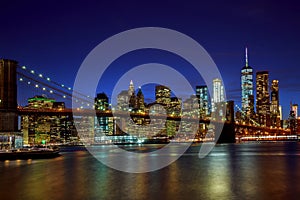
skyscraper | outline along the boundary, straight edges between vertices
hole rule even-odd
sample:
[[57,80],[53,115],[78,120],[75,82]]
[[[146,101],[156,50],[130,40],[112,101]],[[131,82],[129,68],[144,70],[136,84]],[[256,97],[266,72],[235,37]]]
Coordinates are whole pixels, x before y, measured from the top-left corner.
[[209,106],[208,87],[205,85],[201,85],[203,86],[196,86],[196,95],[199,101],[200,117],[202,118],[208,115],[209,115]]
[[136,100],[137,110],[142,111],[146,110],[145,109],[144,96],[142,92],[141,87],[139,87],[137,94]]
[[293,104],[292,107],[293,112],[294,110],[295,117],[297,120],[298,116],[298,104]]
[[296,134],[297,130],[297,121],[294,110],[293,109],[292,103],[290,106],[290,113],[288,119],[288,127],[290,128],[291,132],[291,134]]
[[225,101],[224,92],[224,88],[221,80],[217,78],[213,79],[213,90],[212,107],[212,111],[213,113],[216,109],[218,103],[221,103]]
[[108,110],[109,106],[108,98],[106,94],[104,93],[98,93],[95,99],[95,109],[97,110],[99,110],[103,111]]
[[131,79],[128,91],[129,101],[129,108],[134,109],[136,106],[136,100],[135,91],[133,83],[133,82]]
[[124,111],[126,110],[127,111],[129,107],[129,97],[128,92],[127,90],[123,90],[118,94],[117,99],[117,109],[121,111],[121,110]]
[[242,68],[241,73],[241,79],[242,99],[242,109],[244,116],[244,117],[251,118],[254,112],[254,105],[253,86],[253,69],[248,64],[248,56],[247,47],[245,50],[245,66]]
[[131,80],[129,85],[128,94],[130,96],[134,94],[135,92],[133,81]]
[[[31,145],[43,143],[43,141],[52,143],[63,142],[61,143],[69,142],[74,141],[72,142],[78,141],[77,131],[74,126],[73,117],[63,113],[50,115],[45,113],[40,115],[32,114],[22,115],[21,125],[21,129],[23,134],[23,142],[27,145]],[[32,109],[55,110],[65,109],[65,102],[56,102],[56,100],[52,98],[49,98],[44,95],[37,95],[27,100],[28,104],[22,109]]]
[[280,127],[280,118],[279,101],[279,93],[278,80],[272,80],[271,91],[271,103],[270,107],[271,121],[271,125],[274,127]]
[[260,71],[256,73],[256,109],[258,121],[259,124],[263,126],[270,126],[270,104],[269,85],[269,75],[268,71]]
[[213,102],[215,103],[224,102],[225,98],[224,97],[224,88],[221,80],[217,78],[213,80]]
[[181,106],[182,102],[181,99],[180,99],[176,97],[171,97],[171,101],[170,104],[169,109],[168,109],[170,114],[178,116],[179,114],[180,116],[181,110]]
[[159,85],[155,87],[155,91],[156,103],[163,104],[161,105],[166,105],[168,106],[170,104],[171,100],[171,91],[168,87],[161,85]]

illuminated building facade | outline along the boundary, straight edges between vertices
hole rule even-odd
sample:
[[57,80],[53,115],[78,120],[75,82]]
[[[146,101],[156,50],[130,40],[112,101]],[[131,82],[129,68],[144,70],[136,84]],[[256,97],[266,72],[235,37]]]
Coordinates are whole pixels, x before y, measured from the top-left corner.
[[213,90],[212,107],[212,112],[215,112],[217,107],[219,106],[216,104],[223,103],[225,101],[224,90],[223,84],[221,80],[217,78],[215,79],[213,79]]
[[241,79],[242,99],[242,109],[244,121],[247,119],[252,118],[254,113],[254,105],[253,86],[253,69],[248,64],[248,56],[247,47],[245,50],[245,60],[246,58],[245,66],[242,68],[241,73]]
[[294,111],[295,117],[297,120],[298,116],[298,104],[293,104],[292,107],[292,111]]
[[295,116],[295,114],[292,108],[292,105],[290,111],[290,112],[287,122],[288,120],[288,128],[290,129],[291,133],[292,134],[296,134],[297,132],[297,120]]
[[95,110],[98,110],[105,111],[109,109],[109,100],[106,94],[104,93],[98,93],[95,99]]
[[271,103],[270,108],[271,122],[271,126],[274,127],[280,127],[280,117],[279,100],[279,91],[278,80],[272,80],[271,91]]
[[265,126],[269,127],[270,125],[270,104],[269,85],[269,75],[268,71],[260,71],[256,73],[256,109],[258,122],[261,126]]
[[139,87],[136,98],[136,110],[139,111],[143,112],[145,111],[145,107],[144,96],[142,92],[141,87]]
[[129,108],[132,109],[136,108],[136,99],[134,85],[132,80],[131,79],[129,86],[128,92],[129,100]]
[[28,105],[26,107],[33,109],[52,109],[53,107],[53,103],[54,105],[55,100],[51,98],[47,98],[46,96],[35,96],[33,97],[28,99]]
[[195,116],[199,115],[198,109],[199,111],[198,99],[196,95],[191,95],[190,97],[183,102],[183,113],[186,114],[190,116]]
[[156,103],[158,103],[164,105],[169,105],[171,101],[171,91],[168,87],[161,85],[159,85],[155,87],[155,91]]
[[[22,116],[21,126],[25,145],[37,145],[47,143],[65,143],[78,142],[79,139],[73,121],[72,115],[61,114],[58,112],[55,114],[48,115],[44,114],[40,115],[33,112],[32,114]],[[48,98],[45,96],[35,96],[28,99],[28,105],[23,108],[24,109],[56,110],[57,111],[65,109],[65,105],[64,102],[56,102],[54,99]]]
[[203,118],[204,118],[209,115],[209,102],[208,87],[204,85],[202,86],[196,86],[196,95],[198,99],[199,106],[200,112],[200,117]]
[[181,113],[182,107],[181,109],[182,101],[182,100],[176,97],[171,97],[171,101],[169,107],[169,114],[172,114],[174,116],[179,116]]
[[128,90],[128,94],[129,96],[134,95],[135,91],[133,82],[131,79]]
[[283,106],[279,105],[280,119],[281,120],[283,120],[282,115],[282,107]]
[[[114,119],[113,117],[103,116],[99,116],[96,112],[97,117],[95,127],[95,142],[98,142],[98,138],[107,135],[114,135],[115,130],[114,129]],[[104,111],[105,111],[109,110],[109,100],[106,94],[104,93],[98,93],[95,99],[95,110]]]
[[129,107],[129,98],[128,91],[126,90],[124,90],[120,92],[117,97],[117,109],[121,111],[124,111],[128,109]]

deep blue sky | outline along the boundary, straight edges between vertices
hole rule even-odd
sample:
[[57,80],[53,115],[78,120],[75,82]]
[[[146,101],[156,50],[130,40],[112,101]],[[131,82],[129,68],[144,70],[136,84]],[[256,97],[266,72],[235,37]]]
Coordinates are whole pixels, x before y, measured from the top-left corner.
[[[0,3],[1,10],[0,15],[1,24],[0,39],[0,57],[12,59],[19,61],[20,65],[25,65],[47,75],[58,82],[72,86],[78,69],[86,56],[94,47],[107,38],[120,32],[133,28],[151,26],[170,28],[185,33],[200,43],[209,53],[219,68],[224,80],[228,98],[240,105],[240,71],[244,64],[244,49],[247,44],[249,51],[249,63],[255,71],[268,70],[270,74],[270,79],[279,79],[280,95],[280,102],[284,109],[284,117],[288,116],[290,100],[294,103],[300,103],[299,93],[300,89],[299,72],[300,48],[300,4],[296,1],[239,1],[157,1],[75,1],[33,0],[21,1],[7,0]],[[188,70],[171,56],[160,54],[156,52],[145,52],[144,56],[140,51],[133,56],[125,57],[116,62],[108,74],[112,77],[118,77],[132,66],[149,62],[154,60],[180,68],[188,75],[190,74],[192,84],[199,85],[204,84]],[[34,95],[22,89],[19,93],[19,103],[23,104],[24,99]],[[111,86],[117,80],[106,79],[108,85],[97,90],[110,93]],[[154,87],[152,91],[144,91],[153,99]]]

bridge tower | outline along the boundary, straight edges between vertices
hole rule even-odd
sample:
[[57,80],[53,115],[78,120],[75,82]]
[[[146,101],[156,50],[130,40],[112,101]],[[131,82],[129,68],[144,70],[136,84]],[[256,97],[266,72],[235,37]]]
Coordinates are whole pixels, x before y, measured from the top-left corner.
[[227,102],[226,103],[226,121],[224,124],[220,137],[218,138],[217,143],[235,143],[235,130],[234,113],[234,101],[229,101]]
[[1,143],[0,149],[5,145],[9,144],[11,146],[14,142],[15,136],[18,131],[18,125],[17,102],[17,75],[16,70],[17,66],[17,62],[13,60],[4,59],[0,59],[0,145]]

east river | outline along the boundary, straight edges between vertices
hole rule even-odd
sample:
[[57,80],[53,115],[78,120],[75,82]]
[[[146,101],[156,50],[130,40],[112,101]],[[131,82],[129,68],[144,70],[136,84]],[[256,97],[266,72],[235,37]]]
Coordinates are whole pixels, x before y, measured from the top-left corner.
[[[249,143],[216,145],[211,153],[201,160],[198,156],[200,144],[191,146],[179,159],[168,166],[156,171],[145,173],[125,173],[108,167],[100,162],[86,151],[62,152],[60,157],[51,159],[33,160],[0,161],[0,199],[29,199],[33,200],[48,199],[126,199],[170,199],[174,200],[183,199],[299,199],[300,193],[300,142],[269,142],[267,143]],[[160,145],[147,145],[142,148],[155,148]]]

